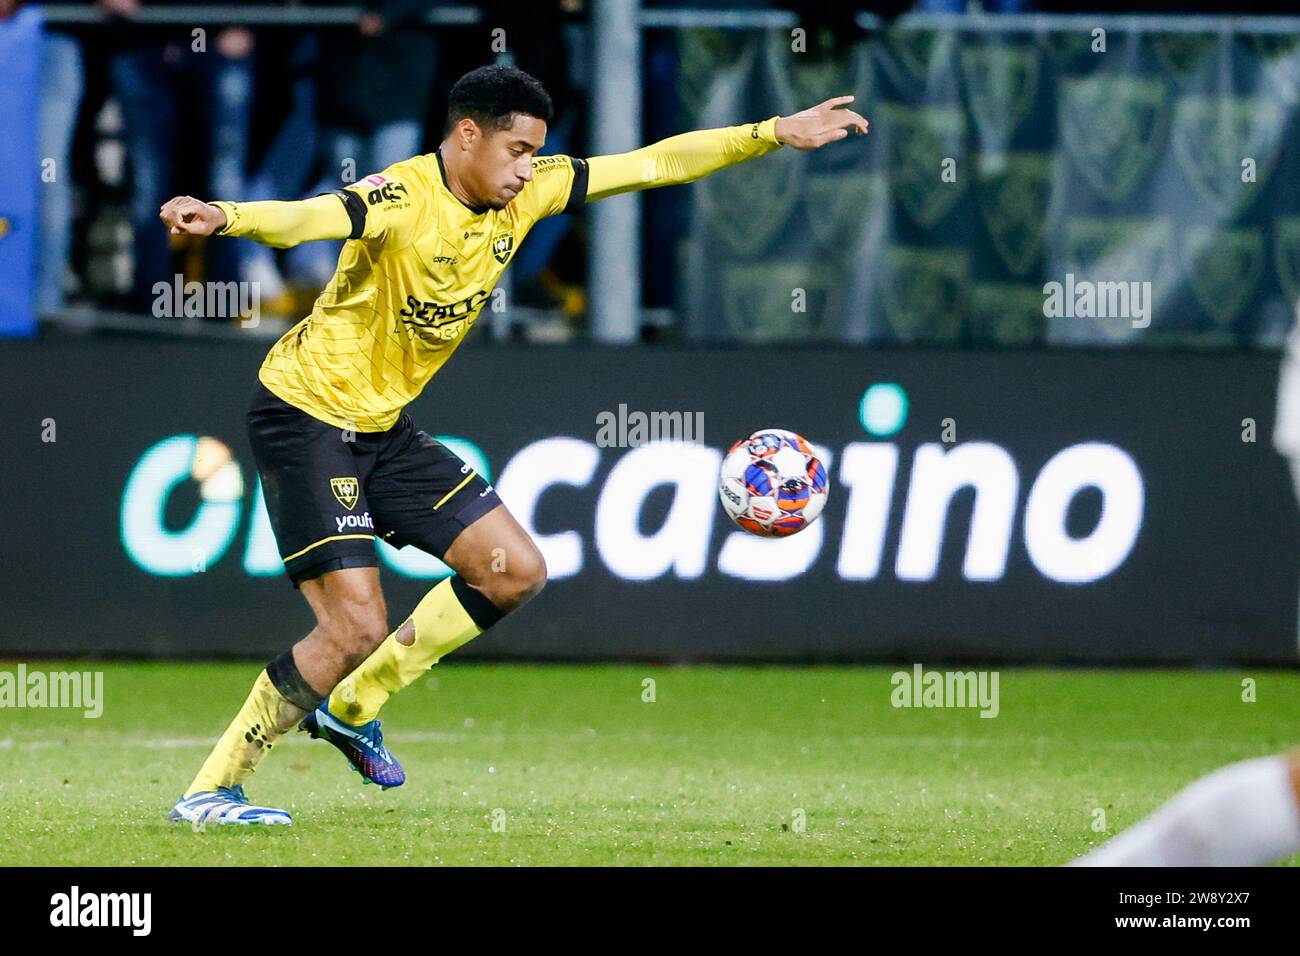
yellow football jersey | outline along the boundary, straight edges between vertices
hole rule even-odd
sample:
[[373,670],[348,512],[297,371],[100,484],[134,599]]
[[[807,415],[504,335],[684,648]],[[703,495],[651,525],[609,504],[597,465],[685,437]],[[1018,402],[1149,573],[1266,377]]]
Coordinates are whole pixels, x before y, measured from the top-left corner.
[[336,273],[316,301],[311,314],[282,337],[269,352],[258,375],[264,385],[283,400],[337,427],[367,432],[391,429],[405,406],[414,399],[472,328],[518,246],[538,219],[580,207],[585,199],[586,167],[584,160],[556,155],[534,158],[532,179],[504,209],[467,208],[448,190],[440,153],[434,152],[402,161],[339,191],[352,223],[352,234],[343,247]]
[[412,157],[333,194],[302,201],[216,202],[228,219],[217,234],[248,237],[278,248],[319,239],[346,239],[336,272],[308,315],[270,349],[258,377],[279,398],[336,427],[366,432],[388,430],[458,346],[491,299],[492,290],[525,236],[540,218],[580,209],[584,203],[630,191],[688,182],[779,148],[775,117],[758,123],[684,133],[627,153],[581,159],[560,155],[534,157],[532,178],[503,209],[468,208],[449,190],[440,152]]

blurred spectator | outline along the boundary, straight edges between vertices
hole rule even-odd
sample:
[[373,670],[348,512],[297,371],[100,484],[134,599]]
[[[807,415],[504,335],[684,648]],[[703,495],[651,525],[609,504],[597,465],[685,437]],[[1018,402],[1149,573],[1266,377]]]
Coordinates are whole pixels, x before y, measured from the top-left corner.
[[[255,113],[251,152],[254,161],[242,198],[249,201],[289,199],[302,196],[319,177],[323,164],[317,161],[321,138],[316,117],[317,90],[320,37],[318,32],[267,30],[260,34],[257,55],[255,97],[258,105]],[[300,290],[289,288],[279,266],[280,258],[289,256],[261,244],[249,243],[241,262],[244,279],[257,284],[263,315],[295,318],[310,308],[310,301],[319,291],[319,286],[311,287],[311,280],[303,277]],[[309,260],[302,267],[305,272],[311,272]]]
[[[368,0],[356,27],[324,30],[321,34],[318,67],[316,117],[320,132],[319,153],[325,170],[313,193],[329,191],[419,153],[424,140],[424,117],[428,109],[437,67],[437,41],[426,19],[436,0]],[[311,243],[293,249],[289,257],[295,280],[304,284],[303,292],[314,295],[334,271],[341,243]],[[347,0],[330,0],[329,5],[353,5]]]
[[[584,116],[574,68],[574,47],[585,38],[578,23],[586,16],[585,0],[538,0],[524,4],[513,0],[479,0],[483,18],[477,30],[483,54],[475,66],[495,61],[512,64],[538,78],[550,94],[554,109],[543,153],[584,156]],[[564,277],[552,267],[558,250],[575,225],[570,216],[546,218],[536,225],[516,256],[511,277],[519,303],[537,306],[561,306],[571,318],[585,310],[585,294],[574,276]]]
[[[127,149],[131,168],[131,215],[136,252],[132,298],[134,307],[150,311],[155,282],[172,280],[173,268],[167,233],[158,226],[158,209],[175,191],[200,192],[196,184],[173,182],[179,147],[205,144],[209,161],[207,188],[215,196],[238,196],[242,193],[251,110],[253,33],[242,27],[161,28],[129,23],[143,6],[140,0],[104,0],[118,17],[112,40],[118,52],[111,58],[110,72],[123,113]],[[237,258],[243,243],[211,244],[208,275],[221,280],[238,278]],[[187,0],[171,0],[151,6],[187,6]],[[191,110],[184,93],[191,93],[195,108]]]
[[[69,258],[74,199],[73,194],[71,145],[84,89],[84,70],[80,42],[72,33],[57,26],[46,25],[41,44],[41,80],[38,143],[42,188],[36,264],[35,307],[38,314],[54,313],[63,307],[65,271]],[[19,0],[0,0],[0,19],[12,16],[20,6],[42,6],[47,4],[23,3]],[[82,0],[78,5],[89,6],[92,0]]]

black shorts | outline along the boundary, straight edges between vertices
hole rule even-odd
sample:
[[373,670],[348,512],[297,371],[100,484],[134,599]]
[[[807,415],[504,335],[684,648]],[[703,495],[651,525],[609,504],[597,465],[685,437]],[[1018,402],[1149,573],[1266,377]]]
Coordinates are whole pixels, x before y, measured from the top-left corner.
[[378,566],[375,537],[399,548],[408,544],[440,558],[462,530],[501,503],[491,485],[445,446],[415,426],[404,413],[394,427],[382,433],[345,432],[281,400],[259,383],[246,416],[249,436],[263,488],[266,505],[282,559],[293,584],[342,568]]

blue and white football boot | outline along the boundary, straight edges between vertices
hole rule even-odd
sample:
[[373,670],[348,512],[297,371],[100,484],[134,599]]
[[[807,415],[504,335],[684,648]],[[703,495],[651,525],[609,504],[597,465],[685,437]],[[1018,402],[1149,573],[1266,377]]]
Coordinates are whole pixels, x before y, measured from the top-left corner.
[[174,822],[188,822],[197,830],[209,824],[226,825],[292,825],[292,818],[288,812],[280,809],[251,805],[241,785],[219,788],[215,791],[199,792],[188,797],[182,796],[170,812],[169,819]]
[[376,719],[361,726],[352,726],[340,720],[328,711],[328,701],[303,719],[299,726],[313,738],[326,740],[342,752],[355,772],[360,774],[365,784],[374,783],[385,789],[401,786],[405,781],[405,771],[384,745],[380,720]]

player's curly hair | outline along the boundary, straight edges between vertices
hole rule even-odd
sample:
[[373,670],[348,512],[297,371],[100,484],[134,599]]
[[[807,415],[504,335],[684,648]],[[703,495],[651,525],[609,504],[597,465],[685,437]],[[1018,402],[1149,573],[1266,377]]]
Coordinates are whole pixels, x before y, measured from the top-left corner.
[[512,125],[514,114],[520,114],[535,117],[549,123],[553,115],[552,100],[541,82],[523,70],[510,66],[490,65],[477,68],[464,75],[450,88],[446,131],[462,118],[470,118],[486,131],[506,129]]

